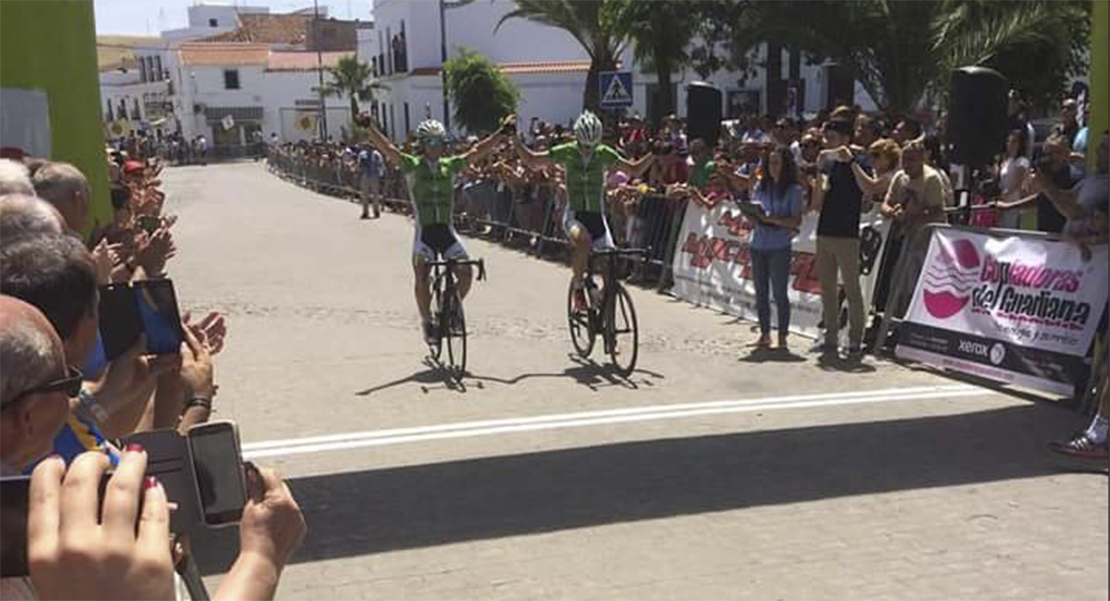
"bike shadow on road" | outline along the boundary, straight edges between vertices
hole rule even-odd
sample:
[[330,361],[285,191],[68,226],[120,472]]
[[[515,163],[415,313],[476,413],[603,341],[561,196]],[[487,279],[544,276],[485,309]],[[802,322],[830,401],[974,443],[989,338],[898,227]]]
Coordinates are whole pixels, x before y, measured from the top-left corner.
[[[624,523],[921,489],[933,489],[1030,478],[1061,473],[1043,443],[1076,426],[1076,414],[1042,402],[955,414],[617,443],[294,478],[288,482],[309,523],[309,535],[292,562],[308,562]],[[236,528],[201,532],[192,540],[202,571],[212,574],[227,569],[238,551]]]
[[618,387],[632,390],[655,386],[656,381],[666,379],[665,375],[638,367],[630,377],[624,377],[611,365],[598,363],[575,354],[568,354],[569,359],[576,364],[557,372],[538,372],[522,374],[509,378],[478,374],[468,370],[462,379],[455,379],[448,371],[429,359],[424,359],[427,368],[405,377],[356,392],[356,396],[369,396],[391,388],[408,384],[419,384],[424,394],[436,390],[446,390],[466,394],[471,388],[484,389],[487,383],[509,386],[513,386],[527,380],[545,378],[570,379],[594,391],[612,387]]

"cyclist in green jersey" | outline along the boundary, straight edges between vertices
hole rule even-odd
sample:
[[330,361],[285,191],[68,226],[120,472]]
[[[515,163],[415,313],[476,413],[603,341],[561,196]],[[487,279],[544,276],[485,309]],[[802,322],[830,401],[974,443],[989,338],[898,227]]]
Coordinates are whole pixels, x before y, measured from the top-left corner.
[[[492,135],[481,141],[466,153],[452,156],[444,156],[446,133],[444,126],[436,120],[426,120],[419,125],[416,134],[421,156],[403,153],[371,123],[368,138],[388,162],[395,166],[405,175],[415,222],[415,236],[413,248],[413,261],[415,280],[415,298],[422,321],[425,338],[433,341],[436,337],[431,320],[430,268],[425,264],[438,258],[465,260],[467,256],[466,250],[454,227],[453,216],[454,210],[455,176],[467,166],[479,162],[494,150],[507,129],[503,127]],[[455,270],[460,297],[465,298],[471,288],[472,274],[470,266],[457,266]]]
[[648,155],[637,161],[630,161],[621,156],[619,152],[602,143],[602,124],[599,118],[590,111],[584,111],[575,122],[574,129],[576,141],[556,146],[545,152],[533,152],[523,146],[518,138],[514,138],[517,155],[528,169],[541,170],[560,164],[565,170],[566,205],[564,209],[563,226],[572,249],[572,284],[575,289],[576,310],[584,310],[586,305],[583,278],[588,265],[590,251],[613,249],[614,245],[605,214],[605,186],[607,169],[614,168],[628,172],[633,178],[640,177],[650,166],[654,155]]

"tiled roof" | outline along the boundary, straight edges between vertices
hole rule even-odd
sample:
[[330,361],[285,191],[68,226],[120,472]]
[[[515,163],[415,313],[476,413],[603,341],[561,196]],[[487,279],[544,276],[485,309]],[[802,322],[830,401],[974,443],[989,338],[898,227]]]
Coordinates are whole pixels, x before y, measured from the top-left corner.
[[[590,61],[586,60],[578,61],[558,61],[502,63],[498,65],[505,74],[512,75],[555,74],[576,73],[587,73],[590,68]],[[440,72],[440,67],[424,67],[410,70],[408,75],[417,76],[438,76]]]
[[237,42],[294,45],[304,45],[306,38],[306,31],[312,18],[312,14],[258,14],[240,13],[238,17],[241,25],[236,29],[204,39],[210,42]]
[[231,43],[218,43],[203,42],[183,44],[180,47],[181,63],[185,65],[267,65],[269,56],[269,47],[265,44]]
[[134,52],[135,47],[157,46],[160,38],[133,36],[107,35],[101,35],[96,37],[98,67],[99,71],[111,71],[122,67],[130,69],[137,68],[137,63]]
[[580,60],[578,61],[525,62],[513,63],[502,63],[498,66],[507,74],[535,74],[566,73],[589,72],[591,62],[588,60]]
[[[299,51],[301,52],[274,52],[270,53],[266,71],[315,71],[318,65],[317,52]],[[355,55],[351,52],[321,52],[322,63],[325,68],[336,66],[341,58]]]

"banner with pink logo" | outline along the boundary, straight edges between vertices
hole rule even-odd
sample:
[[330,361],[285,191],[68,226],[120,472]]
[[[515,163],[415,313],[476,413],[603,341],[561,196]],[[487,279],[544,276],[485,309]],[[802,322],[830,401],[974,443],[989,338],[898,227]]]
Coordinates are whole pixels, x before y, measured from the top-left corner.
[[1086,358],[1107,303],[1108,271],[1106,246],[1096,247],[1086,261],[1076,245],[1034,237],[1000,237],[954,229],[939,228],[933,231],[923,270],[918,279],[911,305],[898,334],[897,356],[917,360],[1001,382],[1069,395],[1090,369]]

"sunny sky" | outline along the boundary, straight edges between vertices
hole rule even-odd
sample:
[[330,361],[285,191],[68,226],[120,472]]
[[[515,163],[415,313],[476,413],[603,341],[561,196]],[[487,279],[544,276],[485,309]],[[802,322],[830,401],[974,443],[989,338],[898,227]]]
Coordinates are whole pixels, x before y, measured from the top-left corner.
[[[94,0],[97,34],[157,35],[160,31],[187,26],[187,8],[200,0]],[[371,0],[318,0],[321,7],[327,6],[331,17],[369,20]],[[273,13],[284,13],[299,9],[313,6],[312,0],[218,0],[205,0],[214,3],[254,6],[268,6]]]

